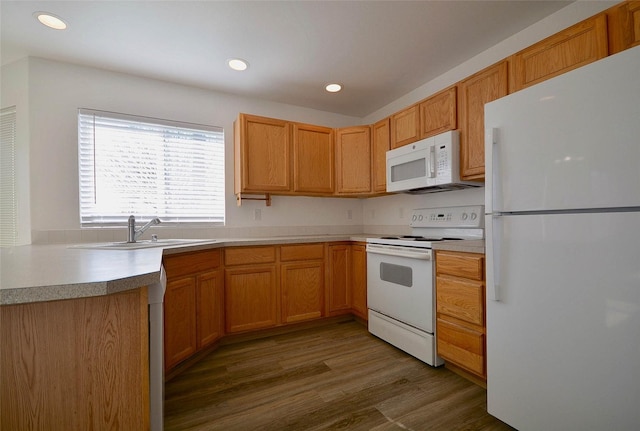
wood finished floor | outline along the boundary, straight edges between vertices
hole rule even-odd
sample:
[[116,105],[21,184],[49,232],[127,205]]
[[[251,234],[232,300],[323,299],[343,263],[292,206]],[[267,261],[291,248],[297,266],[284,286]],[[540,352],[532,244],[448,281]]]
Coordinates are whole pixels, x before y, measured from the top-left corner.
[[427,430],[513,430],[486,412],[486,391],[443,367],[433,368],[369,334],[364,326],[354,320],[267,338],[223,346],[165,385],[165,430],[256,430],[265,431],[332,430],[418,431]]

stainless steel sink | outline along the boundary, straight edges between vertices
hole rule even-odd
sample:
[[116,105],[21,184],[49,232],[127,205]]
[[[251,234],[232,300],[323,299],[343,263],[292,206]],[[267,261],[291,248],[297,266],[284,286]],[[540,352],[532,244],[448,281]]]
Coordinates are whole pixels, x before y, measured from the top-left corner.
[[187,245],[192,245],[210,243],[214,243],[218,240],[210,239],[159,239],[155,241],[149,240],[140,240],[133,243],[123,242],[100,243],[82,244],[71,246],[71,248],[90,249],[117,250],[132,250],[149,248],[178,246]]

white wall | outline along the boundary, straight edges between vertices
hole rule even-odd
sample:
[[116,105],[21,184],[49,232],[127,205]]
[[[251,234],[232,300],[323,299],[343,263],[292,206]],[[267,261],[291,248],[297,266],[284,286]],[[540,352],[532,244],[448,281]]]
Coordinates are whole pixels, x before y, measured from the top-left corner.
[[[30,58],[28,62],[30,103],[31,197],[31,227],[35,242],[74,242],[82,240],[116,239],[125,238],[121,232],[97,232],[93,230],[80,230],[78,199],[77,154],[77,108],[88,108],[188,122],[222,126],[225,132],[226,158],[226,228],[177,232],[184,236],[227,237],[282,234],[360,232],[362,219],[361,204],[358,199],[273,197],[272,207],[266,207],[263,202],[250,202],[237,207],[233,193],[233,122],[239,112],[244,112],[334,127],[360,124],[360,119],[288,105],[249,99],[155,80],[36,58]],[[255,209],[260,209],[260,220],[255,220]]]
[[[614,3],[607,1],[578,1],[420,87],[365,118],[355,118],[288,105],[240,97],[144,78],[47,60],[32,58],[2,68],[3,107],[7,87],[14,90],[12,98],[20,101],[29,114],[18,111],[21,152],[31,159],[28,167],[22,166],[18,180],[22,198],[30,190],[30,205],[23,206],[23,227],[30,228],[33,242],[70,242],[100,240],[118,240],[124,238],[123,230],[80,230],[78,203],[76,109],[81,107],[219,126],[225,129],[226,157],[227,227],[217,229],[201,229],[163,230],[167,236],[202,237],[232,237],[268,235],[377,232],[382,233],[401,233],[406,231],[411,209],[424,207],[483,204],[483,189],[467,190],[416,196],[398,195],[359,200],[355,199],[288,197],[275,196],[271,208],[260,202],[248,202],[238,209],[233,193],[233,120],[242,112],[335,127],[372,123],[404,108],[560,30],[600,12]],[[256,220],[256,210],[260,210],[260,220]]]
[[30,211],[30,179],[29,116],[28,67],[27,58],[2,68],[0,95],[0,108],[16,107],[15,169],[16,175],[15,191],[17,216],[17,236],[16,241],[17,245],[29,244],[31,240]]

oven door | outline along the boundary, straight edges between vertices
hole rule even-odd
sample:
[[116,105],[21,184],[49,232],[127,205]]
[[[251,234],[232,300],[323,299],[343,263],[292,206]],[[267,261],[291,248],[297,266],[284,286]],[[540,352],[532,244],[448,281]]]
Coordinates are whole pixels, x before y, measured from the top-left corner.
[[418,248],[373,244],[367,244],[367,302],[370,309],[432,334],[434,330],[433,325],[433,273],[432,250]]

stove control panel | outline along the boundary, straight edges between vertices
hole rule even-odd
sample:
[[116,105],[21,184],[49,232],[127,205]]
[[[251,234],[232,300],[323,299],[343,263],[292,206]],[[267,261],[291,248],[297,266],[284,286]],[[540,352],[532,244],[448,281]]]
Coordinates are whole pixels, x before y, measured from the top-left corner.
[[426,227],[443,228],[448,227],[471,228],[484,228],[484,208],[481,204],[476,206],[470,206],[450,207],[414,209],[410,225],[412,227]]

